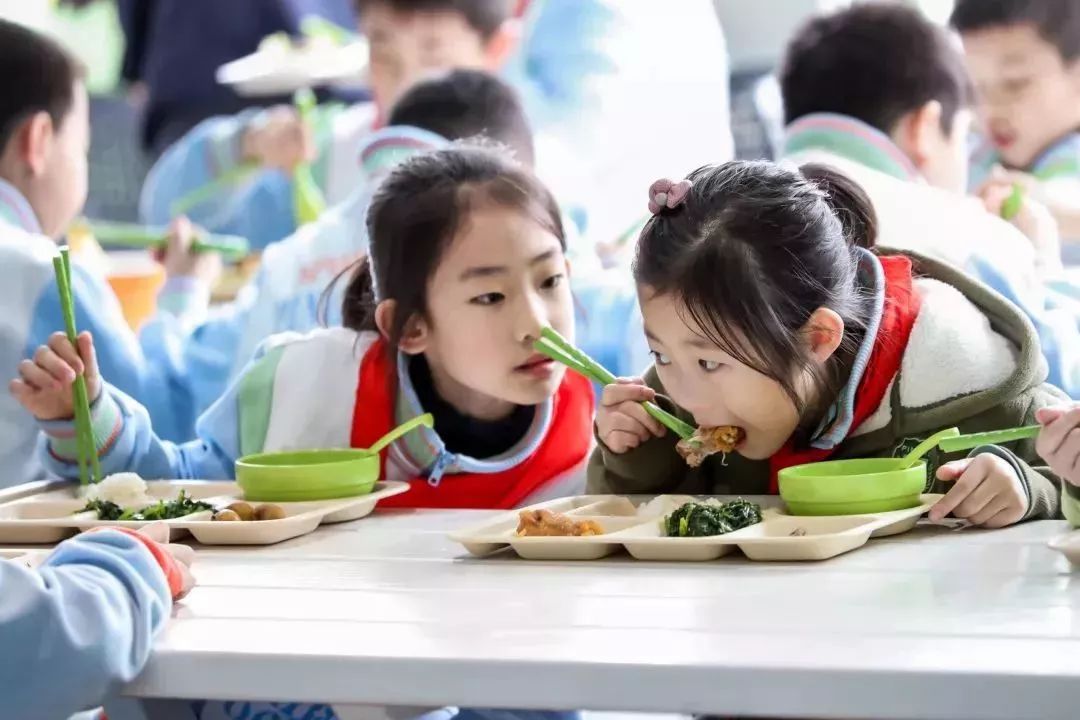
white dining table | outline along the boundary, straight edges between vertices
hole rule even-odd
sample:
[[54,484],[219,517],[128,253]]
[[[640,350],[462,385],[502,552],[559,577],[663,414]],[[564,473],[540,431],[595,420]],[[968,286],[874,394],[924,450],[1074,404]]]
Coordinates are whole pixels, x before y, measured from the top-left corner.
[[483,559],[470,558],[446,534],[495,516],[481,511],[388,511],[275,546],[256,548],[198,547],[198,586],[175,610],[143,674],[122,692],[142,702],[173,698],[255,699],[357,705],[498,707],[724,714],[754,717],[1003,720],[1080,718],[1080,576],[1046,542],[1067,531],[1064,522],[1035,522],[997,531],[922,526],[903,536],[878,539],[844,556],[820,563],[762,564],[735,557],[699,564],[647,564],[621,556],[599,561],[535,562],[504,555]]

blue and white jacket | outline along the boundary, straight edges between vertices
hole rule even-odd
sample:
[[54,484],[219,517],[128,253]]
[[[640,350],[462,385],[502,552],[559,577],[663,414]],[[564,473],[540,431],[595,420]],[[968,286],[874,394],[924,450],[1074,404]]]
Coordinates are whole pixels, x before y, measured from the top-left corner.
[[119,686],[134,679],[148,659],[153,640],[170,616],[172,603],[166,577],[147,549],[136,539],[117,532],[103,531],[79,536],[61,544],[36,570],[15,560],[0,560],[0,681],[4,716],[21,720],[54,720],[100,704]]
[[[27,358],[55,332],[65,328],[52,262],[58,247],[53,240],[43,235],[35,213],[26,199],[11,185],[0,179],[0,367],[5,381],[17,376],[19,363]],[[72,268],[72,287],[77,327],[94,335],[101,371],[122,390],[146,405],[161,436],[182,440],[192,436],[197,413],[184,388],[170,384],[170,370],[155,352],[156,341],[149,337],[143,346],[126,324],[117,299],[104,278],[76,262]],[[40,477],[42,470],[34,451],[39,431],[34,420],[7,391],[0,393],[0,466],[7,470],[0,479],[0,486],[19,484]],[[178,311],[165,322],[173,323],[190,316],[184,308],[206,303],[208,292],[172,283],[165,290],[162,305],[170,305]],[[101,445],[110,439],[98,438]]]

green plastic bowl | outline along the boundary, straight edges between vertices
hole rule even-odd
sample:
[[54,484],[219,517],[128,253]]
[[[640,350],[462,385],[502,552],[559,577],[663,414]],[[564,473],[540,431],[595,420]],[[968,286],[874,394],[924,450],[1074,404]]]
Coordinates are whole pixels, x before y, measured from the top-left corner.
[[817,516],[848,515],[886,512],[916,507],[925,488],[927,468],[924,460],[905,470],[896,469],[899,460],[892,458],[879,458],[830,461],[797,466],[781,470],[778,477],[780,495],[792,515]]
[[353,497],[370,493],[377,482],[380,472],[380,456],[364,450],[356,449],[339,449],[266,453],[243,457],[236,462],[236,478],[246,500],[261,502],[301,502]]

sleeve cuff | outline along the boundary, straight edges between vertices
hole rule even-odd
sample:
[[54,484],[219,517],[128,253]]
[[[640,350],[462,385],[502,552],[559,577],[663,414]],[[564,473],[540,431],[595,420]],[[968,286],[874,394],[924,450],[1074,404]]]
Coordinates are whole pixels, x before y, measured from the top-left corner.
[[[99,458],[105,456],[112,448],[121,434],[124,424],[123,416],[118,404],[106,386],[97,400],[91,406],[91,424],[97,452]],[[42,421],[40,425],[47,439],[48,452],[56,460],[63,463],[74,464],[78,462],[78,447],[73,419],[53,421]]]
[[205,317],[211,298],[211,289],[199,279],[189,276],[169,277],[158,294],[157,305],[159,310],[166,312],[183,321],[198,322]]
[[235,168],[243,162],[242,151],[243,138],[248,128],[262,116],[263,111],[256,109],[240,113],[235,122],[222,123],[214,127],[207,139],[206,151],[211,177],[217,178]]

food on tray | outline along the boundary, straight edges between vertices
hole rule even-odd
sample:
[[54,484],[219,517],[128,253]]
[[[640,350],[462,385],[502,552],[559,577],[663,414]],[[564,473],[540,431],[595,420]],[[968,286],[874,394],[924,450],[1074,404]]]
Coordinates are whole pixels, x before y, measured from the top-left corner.
[[259,521],[278,520],[286,518],[285,510],[276,504],[264,504],[259,506],[255,510],[255,520]]
[[103,499],[91,499],[79,512],[96,512],[98,520],[115,521],[155,521],[179,518],[203,511],[213,509],[211,505],[190,499],[182,489],[175,500],[158,500],[145,505],[130,506]]
[[718,453],[727,454],[733,452],[738,444],[744,439],[745,433],[742,428],[734,426],[720,426],[711,428],[699,427],[691,437],[679,441],[676,447],[677,451],[686,461],[689,466],[693,468],[699,467],[707,457]]
[[212,517],[212,521],[227,522],[252,522],[284,519],[286,514],[283,508],[275,504],[264,504],[254,507],[244,502],[235,502],[226,507],[215,512]]
[[664,529],[667,537],[707,537],[725,534],[762,522],[761,506],[741,499],[733,501],[724,503],[715,500],[703,502],[690,502],[683,505],[664,520]]
[[579,521],[567,516],[540,509],[542,510],[522,511],[519,515],[519,523],[516,534],[522,537],[577,537],[603,535],[604,531],[600,525],[594,521],[589,520]]
[[153,504],[156,500],[149,495],[147,483],[136,473],[117,473],[106,477],[99,483],[83,486],[83,496],[89,501],[102,501],[112,503],[123,508],[140,508]]
[[239,520],[246,521],[250,521],[255,519],[255,508],[247,502],[239,501],[228,505],[226,509],[236,514]]

